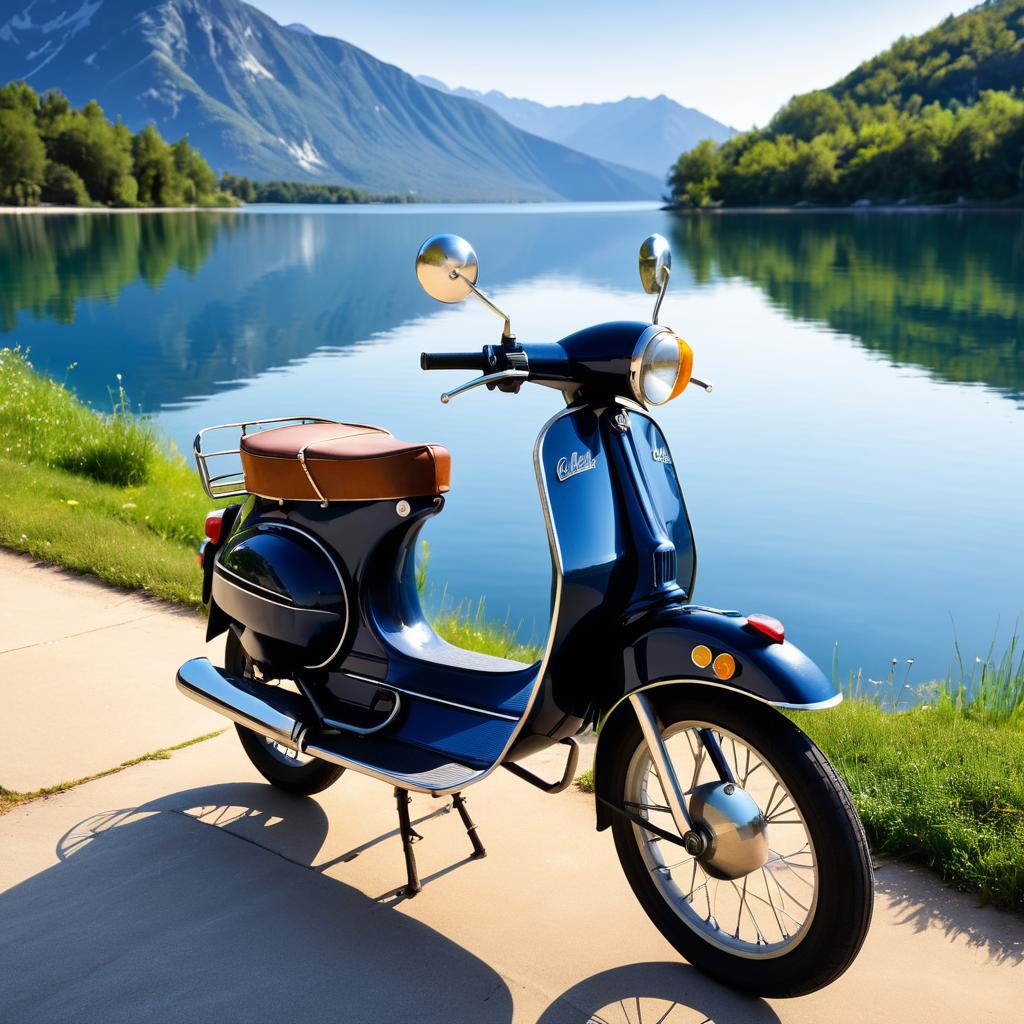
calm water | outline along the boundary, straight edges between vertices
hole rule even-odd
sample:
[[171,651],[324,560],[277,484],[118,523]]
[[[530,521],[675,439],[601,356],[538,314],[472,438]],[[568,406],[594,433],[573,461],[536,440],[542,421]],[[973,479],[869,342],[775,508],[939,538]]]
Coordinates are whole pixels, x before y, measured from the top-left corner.
[[641,238],[657,230],[672,240],[676,265],[662,318],[693,343],[697,375],[715,382],[715,394],[688,393],[660,413],[685,489],[700,551],[696,599],[705,604],[772,612],[826,670],[838,641],[842,667],[883,676],[891,658],[914,659],[913,681],[946,674],[955,630],[969,659],[1005,637],[1024,608],[1024,219],[1017,215],[789,216],[678,218],[644,206],[447,207],[267,209],[234,214],[0,218],[0,343],[29,345],[36,365],[71,381],[82,396],[102,407],[119,371],[131,396],[187,451],[197,427],[241,418],[303,413],[380,423],[406,439],[441,441],[453,450],[453,489],[444,513],[428,528],[431,578],[455,601],[486,594],[489,613],[522,623],[524,636],[540,638],[546,625],[550,561],[530,463],[535,433],[561,400],[547,389],[527,388],[517,397],[476,391],[444,408],[437,395],[468,375],[420,372],[419,351],[469,349],[497,340],[500,323],[480,306],[439,307],[418,291],[412,259],[422,238],[441,229],[463,234],[474,243],[482,263],[481,282],[511,314],[523,341],[553,339],[600,319],[649,317],[650,303],[639,287],[634,258]]

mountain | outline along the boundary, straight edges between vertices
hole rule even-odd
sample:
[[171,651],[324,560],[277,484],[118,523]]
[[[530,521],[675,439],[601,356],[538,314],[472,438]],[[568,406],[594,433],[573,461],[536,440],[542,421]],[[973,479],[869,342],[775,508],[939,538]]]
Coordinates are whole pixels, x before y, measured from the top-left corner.
[[186,135],[215,169],[260,178],[317,180],[379,191],[415,193],[426,198],[478,200],[615,200],[657,198],[662,182],[631,168],[618,167],[517,129],[480,104],[424,87],[411,76],[344,41],[285,28],[251,6],[231,0],[0,0],[0,80],[25,79],[38,90],[60,87],[76,105],[95,98],[106,111],[136,130],[152,120],[166,138]]
[[596,157],[653,174],[662,180],[680,153],[708,137],[720,143],[735,134],[735,130],[693,108],[685,107],[663,95],[650,99],[629,97],[616,102],[590,103],[571,106],[546,106],[532,100],[511,98],[498,91],[480,92],[460,87],[451,89],[442,81],[428,76],[418,76],[419,82],[437,90],[477,101],[489,107],[518,128]]
[[977,202],[1024,205],[1024,26],[1024,0],[990,0],[917,36],[901,39],[830,87],[795,96],[778,111],[766,127],[735,136],[719,147],[700,145],[680,157],[669,180],[675,202],[702,207],[710,203],[744,206],[799,203],[912,204]]

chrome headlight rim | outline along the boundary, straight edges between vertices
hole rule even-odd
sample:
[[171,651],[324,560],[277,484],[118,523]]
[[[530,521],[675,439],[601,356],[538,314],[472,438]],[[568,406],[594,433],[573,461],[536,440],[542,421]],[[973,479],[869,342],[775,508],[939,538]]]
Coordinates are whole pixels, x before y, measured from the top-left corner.
[[675,340],[675,335],[670,329],[663,325],[652,324],[645,329],[639,337],[630,360],[629,373],[630,392],[633,398],[644,408],[666,404],[670,400],[671,395],[661,402],[653,402],[644,395],[643,384],[644,356],[659,336],[666,335]]

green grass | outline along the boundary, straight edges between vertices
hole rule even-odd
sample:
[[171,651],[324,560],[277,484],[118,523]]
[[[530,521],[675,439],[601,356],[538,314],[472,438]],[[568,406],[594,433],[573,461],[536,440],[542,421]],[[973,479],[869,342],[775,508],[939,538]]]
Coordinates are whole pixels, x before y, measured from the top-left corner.
[[0,816],[16,807],[34,800],[61,793],[78,786],[119,772],[129,767],[148,761],[170,759],[173,753],[220,735],[226,730],[218,730],[185,741],[167,748],[162,748],[122,762],[116,766],[88,776],[63,782],[26,793],[8,790],[0,786]]
[[793,714],[794,719],[826,753],[848,785],[875,853],[904,856],[931,867],[946,881],[976,891],[994,904],[1024,912],[1024,730],[1018,717],[1001,719],[944,701],[935,706],[890,713],[867,701],[850,700],[824,712]]
[[210,502],[202,493],[198,478],[180,454],[163,445],[150,423],[130,413],[124,395],[119,393],[111,413],[101,414],[90,409],[65,387],[36,373],[22,352],[0,348],[0,471],[5,485],[0,490],[0,544],[117,585],[145,591],[178,604],[199,608],[201,581],[194,558]]

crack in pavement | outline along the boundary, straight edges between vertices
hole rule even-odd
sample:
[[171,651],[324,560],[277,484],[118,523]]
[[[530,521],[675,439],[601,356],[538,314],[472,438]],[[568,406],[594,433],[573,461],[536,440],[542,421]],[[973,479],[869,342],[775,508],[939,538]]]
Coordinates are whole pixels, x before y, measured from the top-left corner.
[[58,644],[64,641],[74,639],[94,633],[136,623],[161,614],[161,610],[155,610],[133,618],[113,623],[109,623],[66,635],[55,639],[49,639],[14,647],[0,649],[0,656],[40,647]]

